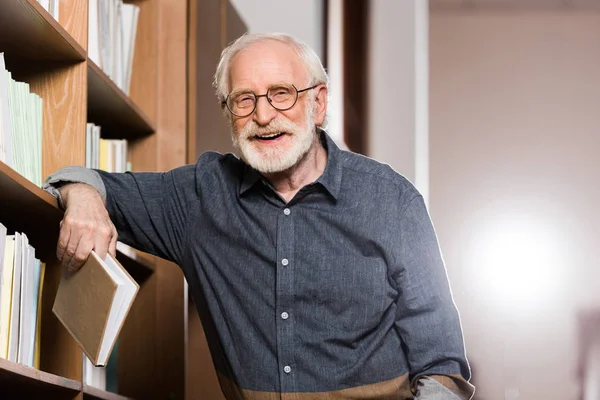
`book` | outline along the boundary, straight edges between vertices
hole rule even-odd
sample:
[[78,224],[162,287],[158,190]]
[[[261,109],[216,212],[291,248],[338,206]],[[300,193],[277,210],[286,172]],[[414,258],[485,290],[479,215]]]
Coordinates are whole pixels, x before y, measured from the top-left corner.
[[25,259],[25,250],[28,245],[28,239],[26,235],[16,232],[14,236],[10,236],[14,241],[14,265],[12,287],[12,293],[10,317],[10,323],[8,339],[8,360],[14,362],[18,362],[19,338],[20,322],[21,300],[21,276]]
[[9,342],[12,301],[13,274],[14,268],[15,246],[14,236],[8,235],[4,238],[5,244],[3,254],[3,259],[2,274],[0,277],[0,357],[7,359],[8,357],[8,346]]
[[109,255],[103,260],[93,251],[79,271],[71,272],[65,269],[61,278],[53,307],[53,312],[73,337],[85,354],[95,366],[105,366],[111,351],[140,287],[115,258]]
[[36,318],[36,324],[35,343],[34,356],[33,367],[38,370],[40,366],[41,348],[41,326],[42,304],[43,285],[44,281],[45,273],[45,263],[40,263],[40,271],[39,282],[37,286],[38,290],[38,298]]
[[23,244],[21,280],[20,316],[19,323],[19,345],[17,362],[32,367],[34,363],[35,349],[35,338],[37,318],[38,291],[38,287],[40,276],[40,262],[35,257],[35,249],[29,244]]
[[106,74],[125,94],[129,95],[132,69],[139,14],[139,6],[132,4],[126,4],[121,0],[90,0],[88,10],[88,50],[89,58],[99,66]]

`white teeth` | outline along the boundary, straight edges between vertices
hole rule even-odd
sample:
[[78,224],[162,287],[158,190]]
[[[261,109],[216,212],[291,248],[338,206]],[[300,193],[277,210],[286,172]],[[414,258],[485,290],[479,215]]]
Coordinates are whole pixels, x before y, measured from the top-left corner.
[[276,133],[269,135],[264,135],[258,137],[260,138],[272,138],[277,136],[281,134],[282,133]]

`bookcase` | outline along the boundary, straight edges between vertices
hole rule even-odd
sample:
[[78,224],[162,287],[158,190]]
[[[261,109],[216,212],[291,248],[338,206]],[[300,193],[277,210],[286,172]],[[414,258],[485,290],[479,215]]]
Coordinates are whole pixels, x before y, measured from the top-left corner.
[[[123,138],[130,140],[129,155],[134,171],[163,171],[186,163],[187,150],[187,73],[187,0],[128,0],[140,7],[130,96],[125,95],[87,55],[88,0],[60,0],[59,21],[55,21],[35,0],[1,0],[0,5],[0,51],[4,53],[7,67],[15,79],[29,83],[31,90],[43,98],[43,134],[42,173],[44,177],[64,166],[85,164],[85,133],[87,121],[102,125],[102,136],[106,138]],[[82,384],[82,351],[51,311],[61,274],[61,267],[54,256],[62,214],[54,198],[0,162],[0,221],[12,232],[25,232],[36,249],[36,256],[46,263],[42,308],[40,370],[0,359],[0,399],[183,399],[185,378],[184,315],[185,304],[183,279],[180,269],[167,261],[129,249],[118,253],[118,258],[140,285],[140,290],[120,335],[118,374],[119,395]]]

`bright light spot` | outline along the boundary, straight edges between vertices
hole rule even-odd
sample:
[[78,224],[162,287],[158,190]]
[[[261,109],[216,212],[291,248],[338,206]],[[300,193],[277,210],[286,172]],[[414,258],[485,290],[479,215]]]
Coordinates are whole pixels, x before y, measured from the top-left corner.
[[491,294],[504,305],[512,305],[521,308],[539,304],[549,299],[560,283],[560,276],[561,263],[559,259],[560,254],[557,250],[560,243],[554,230],[546,221],[536,220],[530,216],[507,215],[502,217],[486,221],[482,234],[478,237],[475,252],[475,259],[478,277],[476,281],[487,294]]

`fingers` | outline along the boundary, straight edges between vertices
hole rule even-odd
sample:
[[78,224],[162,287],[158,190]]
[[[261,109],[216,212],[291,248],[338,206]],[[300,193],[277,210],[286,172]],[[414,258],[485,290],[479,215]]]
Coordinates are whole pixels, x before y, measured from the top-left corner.
[[65,226],[61,220],[60,226],[60,230],[59,237],[56,254],[58,260],[64,263],[63,258],[65,254],[69,241],[71,232],[70,227]]
[[115,231],[111,221],[107,218],[102,225],[97,228],[95,232],[94,242],[94,246],[93,248],[101,259],[104,260],[109,249],[113,236],[115,236],[116,231]]
[[[70,259],[66,267],[70,272],[75,272],[80,269],[87,259],[93,248],[93,242],[87,238],[82,238],[79,242],[73,253],[73,255]],[[67,249],[67,254],[69,254],[69,249]]]
[[79,245],[80,239],[82,239],[78,236],[69,234],[69,240],[65,248],[61,261],[64,267],[68,268],[72,273],[78,269],[74,266],[71,266],[71,262]]
[[112,233],[113,233],[109,244],[109,248],[108,250],[110,254],[114,257],[116,257],[116,246],[118,238],[118,235],[115,227],[111,223],[112,229]]
[[67,214],[62,221],[57,249],[57,258],[69,271],[74,272],[80,269],[87,259],[92,250],[95,250],[99,257],[104,259],[109,250],[114,257],[116,251],[116,241],[117,233],[114,226],[108,217],[102,218],[102,222],[86,219],[77,219]]

